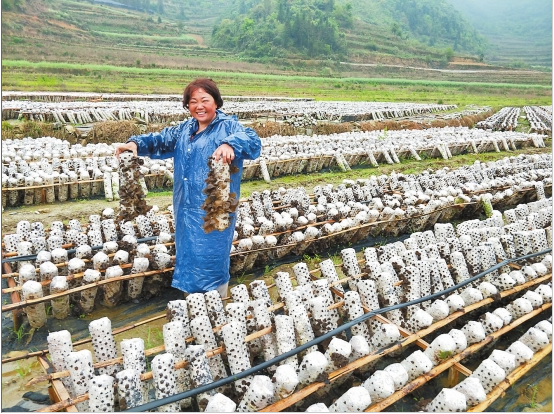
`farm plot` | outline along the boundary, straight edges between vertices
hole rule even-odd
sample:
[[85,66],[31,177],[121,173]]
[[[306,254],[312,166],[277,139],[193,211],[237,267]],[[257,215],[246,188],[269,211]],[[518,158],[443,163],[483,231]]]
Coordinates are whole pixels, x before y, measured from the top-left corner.
[[[308,195],[303,187],[284,189],[271,192],[253,193],[248,201],[240,204],[237,212],[236,237],[231,253],[231,269],[233,273],[249,272],[255,265],[259,266],[270,259],[277,259],[291,253],[298,255],[320,253],[331,245],[354,243],[371,235],[376,236],[382,234],[394,236],[408,232],[421,231],[438,221],[447,222],[459,216],[471,217],[479,208],[480,202],[489,198],[494,205],[516,205],[536,191],[542,194],[544,187],[550,194],[552,183],[551,167],[552,157],[548,156],[535,158],[536,162],[528,163],[531,159],[505,159],[485,166],[478,163],[472,166],[450,171],[446,169],[416,176],[400,174],[383,175],[369,179],[349,180],[335,188],[331,185],[314,187],[313,195]],[[535,184],[528,181],[529,174],[534,174],[539,181]]]
[[[234,243],[231,252],[231,273],[240,273],[289,254],[319,253],[330,245],[339,245],[364,239],[369,235],[395,235],[418,232],[431,228],[438,222],[449,222],[456,216],[472,217],[483,205],[489,217],[494,205],[515,205],[523,200],[537,199],[532,212],[522,207],[515,210],[517,214],[505,213],[512,223],[523,217],[545,227],[552,220],[545,189],[551,194],[552,178],[552,156],[542,155],[501,160],[486,166],[479,163],[452,171],[444,170],[416,176],[398,174],[384,175],[368,180],[350,181],[336,188],[325,186],[316,187],[311,198],[302,187],[251,195],[250,200],[239,203]],[[9,279],[10,287],[2,292],[12,294],[13,304],[4,306],[2,310],[15,310],[36,303],[62,298],[65,309],[57,317],[63,319],[69,315],[69,294],[75,311],[89,313],[94,308],[99,285],[104,286],[103,306],[109,306],[157,293],[170,283],[175,251],[173,240],[174,225],[173,210],[171,205],[165,213],[152,208],[145,214],[136,213],[134,222],[115,217],[113,209],[106,209],[101,215],[91,215],[89,222],[84,224],[76,219],[70,220],[67,227],[61,222],[54,222],[48,230],[43,223],[23,220],[18,223],[16,233],[4,235],[4,266],[15,262],[18,271],[5,271],[3,278]],[[30,292],[24,288],[28,280],[38,289]],[[56,276],[65,282],[60,288],[53,282]],[[440,245],[441,250],[448,251],[452,246]],[[41,318],[36,327],[47,320]]]
[[[381,411],[450,368],[470,378],[461,384],[453,374],[448,387],[425,407],[429,410],[481,410],[503,391],[502,380],[513,381],[551,350],[551,283],[552,261],[552,154],[519,155],[488,163],[480,162],[454,169],[426,170],[417,175],[399,173],[346,180],[338,186],[295,187],[253,192],[248,199],[239,200],[234,240],[231,249],[231,274],[242,275],[275,263],[350,246],[310,271],[308,263],[298,262],[286,272],[245,284],[243,276],[223,299],[216,291],[188,295],[185,300],[170,300],[165,312],[114,330],[109,318],[92,319],[89,339],[74,342],[69,326],[78,316],[107,311],[124,312],[130,304],[169,292],[175,257],[173,206],[164,211],[146,205],[144,196],[148,189],[172,185],[172,159],[161,162],[131,157],[120,164],[114,159],[114,145],[76,145],[46,137],[40,139],[4,140],[2,180],[6,207],[102,195],[122,201],[118,211],[109,208],[85,218],[46,223],[21,219],[13,234],[3,234],[3,293],[12,303],[3,302],[2,312],[12,312],[15,329],[25,320],[35,334],[48,336],[48,349],[8,358],[3,363],[36,357],[46,373],[29,384],[50,383],[54,405],[48,411],[124,410],[149,403],[148,411]],[[544,147],[544,135],[461,128],[439,128],[416,131],[351,132],[343,134],[266,138],[262,157],[244,164],[243,179],[272,177],[337,168],[343,171],[359,165],[399,164],[400,159],[450,158],[457,154]],[[230,102],[243,117],[277,120],[306,127],[322,119],[338,122],[406,117],[417,120],[435,114],[455,117],[451,107],[433,105],[345,103],[329,102]],[[136,117],[141,123],[163,118],[158,101],[146,102],[134,113],[126,101],[106,102],[102,114],[116,118]],[[461,363],[467,358],[490,352],[491,343],[519,326],[528,326],[531,318],[541,319],[503,353],[496,352],[473,372]],[[118,334],[164,318],[163,345],[150,347],[139,337],[115,341]],[[350,245],[375,236],[393,236],[398,241],[356,251]],[[84,121],[88,112],[84,105],[77,116],[73,120]],[[67,123],[66,112],[57,115],[59,123]],[[68,105],[61,96],[55,105]]]
[[[307,116],[315,120],[342,121],[382,120],[391,118],[408,116],[455,109],[455,105],[422,104],[408,103],[350,102],[299,101],[295,100],[279,101],[227,101],[222,109],[228,114],[235,115],[240,119],[253,119],[263,117],[272,117],[278,119],[302,119]],[[110,120],[129,120],[137,117],[147,122],[167,122],[183,120],[191,114],[185,108],[181,108],[172,101],[87,102],[49,102],[15,101],[3,101],[2,110],[2,120],[15,119],[23,119],[39,121],[80,124]]]
[[544,134],[552,133],[552,106],[548,107],[546,106],[542,107],[536,106],[525,106],[524,109],[526,116],[531,127],[530,130],[537,133]]
[[[150,388],[158,400],[191,389],[187,394],[156,402],[149,408],[176,411],[180,409],[240,411],[380,411],[451,367],[471,378],[459,384],[453,383],[456,393],[442,392],[427,408],[442,411],[443,404],[461,411],[498,395],[497,384],[518,365],[535,365],[551,348],[551,323],[547,320],[552,299],[551,278],[551,219],[552,199],[543,198],[503,213],[489,209],[487,220],[467,220],[457,225],[434,223],[433,230],[412,233],[407,240],[364,250],[360,261],[352,248],[341,251],[342,264],[326,260],[311,272],[305,262],[294,265],[293,273],[276,273],[274,286],[259,280],[233,287],[229,298],[221,298],[216,290],[169,302],[163,331],[164,345],[147,350],[141,337],[116,342],[109,318],[96,319],[89,326],[93,351],[74,349],[69,331],[50,332],[47,347],[38,358],[44,367],[49,366],[43,354],[49,352],[54,370],[30,382],[50,381],[61,401],[49,409],[88,410],[97,406],[117,410],[139,406],[152,400]],[[473,373],[459,362],[483,349],[493,341],[535,316],[542,318],[505,352],[495,353]],[[30,317],[44,318],[44,303],[37,299]],[[440,329],[458,319],[458,327],[441,334]],[[386,361],[381,370],[374,371],[374,361]],[[416,344],[421,350],[407,350],[409,344]],[[336,268],[341,268],[346,277],[340,278]],[[352,335],[344,335],[348,327]]]
[[272,176],[317,172],[324,168],[335,167],[343,171],[360,164],[371,165],[376,168],[382,162],[389,164],[400,163],[400,158],[414,158],[419,161],[423,158],[436,157],[448,159],[455,155],[466,153],[480,153],[490,151],[500,152],[500,148],[506,151],[529,145],[544,147],[543,139],[537,134],[507,133],[495,133],[462,127],[453,128],[435,128],[424,130],[396,131],[378,131],[343,133],[326,136],[303,136],[289,137],[275,136],[264,139],[261,156],[258,160],[245,161],[243,179],[263,178],[268,182]]
[[[545,147],[543,137],[537,134],[509,133],[494,133],[464,128],[436,128],[423,131],[379,131],[337,134],[326,136],[303,136],[289,137],[275,136],[265,139],[261,156],[257,160],[245,161],[242,176],[243,180],[262,178],[269,182],[271,178],[286,175],[318,172],[324,169],[337,168],[344,171],[358,165],[371,165],[377,168],[383,162],[393,164],[410,157],[419,160],[430,157],[440,157],[448,159],[457,154],[518,149],[526,146]],[[3,206],[31,205],[104,195],[107,201],[117,200],[120,177],[119,165],[114,155],[115,145],[100,144],[74,145],[58,139],[46,137],[38,139],[2,140],[2,198]],[[145,193],[153,189],[171,187],[173,182],[173,159],[163,160],[154,160],[144,157],[140,168],[141,182]]]
[[491,116],[485,120],[477,123],[475,126],[478,128],[495,131],[514,131],[518,124],[518,119],[520,112],[520,108],[516,107],[504,107],[496,113]]
[[[2,101],[19,101],[23,100],[27,101],[58,102],[93,101],[94,102],[105,101],[114,102],[137,101],[166,101],[181,102],[183,98],[183,94],[132,94],[110,93],[78,92],[46,92],[14,91],[2,91]],[[223,96],[224,101],[254,101],[258,100],[269,101],[310,101],[314,99],[310,98],[298,98],[254,96]]]

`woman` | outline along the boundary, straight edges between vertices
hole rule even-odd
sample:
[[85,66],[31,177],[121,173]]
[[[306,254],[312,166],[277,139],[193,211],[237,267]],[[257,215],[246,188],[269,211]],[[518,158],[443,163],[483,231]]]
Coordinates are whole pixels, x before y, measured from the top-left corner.
[[208,162],[209,157],[213,157],[217,161],[235,165],[239,171],[231,175],[230,191],[240,196],[240,181],[244,159],[254,159],[259,156],[261,148],[261,140],[252,129],[243,127],[234,116],[228,116],[219,109],[224,104],[221,95],[215,83],[210,79],[197,79],[188,85],[184,91],[183,106],[190,111],[192,118],[177,126],[165,128],[161,132],[134,136],[116,149],[116,157],[122,152],[130,150],[136,155],[160,159],[174,157],[174,177],[173,202],[175,221],[176,264],[172,282],[172,286],[187,293],[204,292],[217,289],[222,297],[226,297],[229,278],[230,252],[236,220],[236,215],[232,213],[230,226],[225,231],[213,231],[206,234],[202,228],[205,212],[201,207],[206,197],[202,192],[209,171]]

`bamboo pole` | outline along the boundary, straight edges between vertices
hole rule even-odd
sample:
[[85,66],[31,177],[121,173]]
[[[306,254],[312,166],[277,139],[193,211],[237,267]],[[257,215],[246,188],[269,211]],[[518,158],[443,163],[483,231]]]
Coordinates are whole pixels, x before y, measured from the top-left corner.
[[37,299],[21,300],[20,302],[2,306],[2,312],[8,311],[25,307],[31,305],[33,305],[57,298],[69,295],[70,294],[82,291],[95,287],[101,286],[106,284],[128,280],[138,277],[146,277],[174,270],[174,266],[166,269],[150,271],[106,279],[80,286],[60,293],[49,295]]
[[[88,393],[87,393],[74,398],[69,397],[57,403],[47,407],[38,410],[35,412],[55,412],[60,411],[67,408],[71,406],[75,406],[78,403],[83,402],[89,399]],[[75,412],[79,411],[75,409]]]

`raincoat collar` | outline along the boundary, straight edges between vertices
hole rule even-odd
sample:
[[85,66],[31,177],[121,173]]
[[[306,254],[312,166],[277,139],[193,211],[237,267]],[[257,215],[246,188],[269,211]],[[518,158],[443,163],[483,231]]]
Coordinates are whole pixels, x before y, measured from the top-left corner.
[[[213,125],[214,125],[224,120],[227,120],[232,119],[237,120],[237,117],[233,115],[229,116],[219,109],[217,109],[216,112],[216,116],[206,128],[206,129]],[[199,127],[198,121],[193,117],[191,118],[190,129],[192,131],[197,131]]]

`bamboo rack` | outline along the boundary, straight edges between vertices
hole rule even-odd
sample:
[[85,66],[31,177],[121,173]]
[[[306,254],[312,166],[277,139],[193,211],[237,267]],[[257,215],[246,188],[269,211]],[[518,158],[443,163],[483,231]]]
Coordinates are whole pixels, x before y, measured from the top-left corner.
[[[536,316],[542,312],[552,307],[552,303],[547,303],[527,314],[521,317],[488,336],[482,341],[468,346],[465,350],[460,353],[455,355],[439,365],[435,366],[432,370],[427,373],[422,375],[411,382],[398,391],[380,402],[369,407],[364,411],[369,412],[379,412],[415,390],[440,374],[458,362],[470,356],[475,352],[487,345],[526,321]],[[479,412],[483,411],[487,407],[482,407]],[[471,370],[469,372],[466,376],[470,376]],[[550,351],[552,345],[550,343]]]
[[164,269],[149,271],[116,277],[102,280],[66,290],[66,291],[36,299],[25,300],[21,300],[17,303],[10,304],[2,306],[2,312],[18,309],[27,306],[34,305],[54,299],[93,288],[101,286],[106,284],[124,281],[139,277],[147,277],[166,272],[173,271],[174,267]]
[[[464,311],[458,311],[453,313],[446,318],[437,322],[426,328],[415,333],[410,333],[402,328],[398,327],[400,332],[404,337],[402,341],[377,353],[373,353],[349,364],[333,373],[329,374],[329,381],[334,381],[339,377],[353,371],[358,368],[389,353],[402,349],[415,342],[420,347],[424,349],[429,345],[420,339],[464,315],[468,312],[493,302],[495,300],[491,298],[487,298],[464,308]],[[316,382],[296,392],[284,399],[261,410],[263,412],[272,412],[281,411],[296,403],[324,386],[324,382]],[[521,289],[516,290],[511,289],[500,293],[503,298],[521,290]],[[377,319],[385,323],[392,323],[380,315],[375,315]],[[464,367],[459,366],[461,373],[465,371],[466,375],[472,373]],[[528,287],[538,283],[538,278],[528,283]],[[543,277],[541,281],[545,281],[553,276],[551,274]],[[364,313],[370,312],[368,308],[364,307]],[[458,363],[456,360],[453,365]],[[335,290],[335,293],[340,293]]]
[[[389,347],[376,353],[375,352],[352,362],[328,375],[328,380],[331,384],[339,378],[357,369],[394,351],[399,350],[408,343],[414,342],[417,334],[413,334],[409,337],[406,337],[403,344],[396,344]],[[264,408],[259,412],[277,412],[282,411],[305,398],[326,385],[324,382],[315,382],[279,401]],[[435,376],[461,360],[454,357],[442,364],[443,368],[441,372],[435,372]],[[414,385],[420,386],[431,378],[426,379],[423,383],[417,385],[418,378],[403,388],[405,394],[398,396],[398,399],[414,390],[415,388],[410,389],[410,385],[416,382]],[[481,345],[472,351],[474,351],[489,343],[494,339],[491,335],[482,342],[474,345]],[[501,329],[508,328],[506,332],[512,329],[515,326],[511,326],[514,322]],[[463,359],[471,354],[464,355],[464,351],[459,354]],[[524,320],[526,320],[544,310],[540,307],[537,313]],[[550,308],[552,304],[548,304],[546,308]],[[383,407],[384,408],[395,401],[393,401]],[[525,321],[521,320],[516,326]],[[523,319],[530,314],[524,316],[519,319]]]
[[[6,273],[2,275],[2,278],[18,277],[18,272],[13,272],[11,273]],[[58,268],[60,268],[68,265],[69,262],[61,262],[63,263],[58,263],[54,265]],[[169,247],[173,246],[176,243],[172,242],[168,242],[170,243],[163,243],[164,246]],[[90,263],[93,261],[90,259],[82,259],[85,264]],[[107,255],[110,258],[114,257],[116,253],[111,253]],[[155,246],[151,245],[147,247],[151,250],[153,250]],[[126,266],[126,268],[130,267],[128,262],[127,264],[121,265],[121,267]],[[35,268],[35,272],[40,272],[40,268]],[[105,269],[100,269],[101,272],[105,271]],[[2,291],[2,293],[8,293],[3,291]]]
[[[46,189],[54,186],[69,185],[80,184],[95,183],[102,183],[105,181],[102,179],[91,179],[89,180],[83,180],[60,183],[58,182],[50,184],[37,186],[19,187],[2,187],[2,191],[17,191],[33,189]],[[145,174],[144,177],[153,177],[162,176],[165,174],[161,174]]]
[[[389,349],[383,351],[382,355],[378,354],[370,355],[361,359],[362,360],[372,357],[373,359],[367,360],[364,364],[372,360],[406,346],[411,343],[415,342],[424,349],[428,345],[421,338],[439,328],[449,323],[470,311],[494,301],[492,298],[488,298],[469,306],[463,311],[457,312],[425,329],[414,334],[401,330],[402,335],[405,336],[404,340]],[[321,387],[316,384],[312,384],[307,387],[292,395],[286,399],[278,402],[277,404],[283,405],[286,401],[293,405],[293,398],[298,398],[301,392],[305,397]],[[533,280],[525,284],[501,293],[502,297],[515,293],[540,282],[548,279],[552,275],[547,275],[542,278]],[[56,380],[69,374],[66,372],[60,372],[31,380],[33,381],[29,384],[47,380]],[[255,332],[247,337],[247,342],[271,332],[271,327],[264,330]],[[99,364],[95,364],[95,367],[108,366],[122,361],[122,357],[112,360],[103,362]],[[145,355],[152,355],[163,351],[164,347],[160,346],[145,351]],[[223,346],[206,352],[208,357],[224,352]],[[341,369],[329,375],[330,380],[335,379],[348,372]],[[175,368],[181,368],[186,366],[186,361],[178,361]],[[269,310],[275,310],[282,307],[283,303],[281,302],[269,308]],[[343,300],[327,308],[332,309],[342,306]],[[69,407],[78,400],[74,399],[63,403]],[[310,272],[312,279],[318,279],[314,274],[318,269]],[[145,373],[143,380],[149,379],[152,373]],[[384,322],[389,322],[378,314],[376,317],[380,319]],[[214,332],[220,331],[221,326],[212,328]],[[452,360],[450,366],[457,364],[457,360]],[[187,342],[193,341],[193,338],[186,338]],[[551,306],[550,304],[542,306],[546,309]],[[343,278],[340,282],[347,282]],[[461,372],[465,373],[463,366]],[[468,375],[467,368],[465,374]],[[367,312],[367,308],[363,310]],[[350,368],[354,368],[349,364]]]
[[516,369],[506,376],[506,378],[489,393],[485,401],[475,406],[468,409],[467,412],[484,412],[486,408],[490,406],[497,398],[502,396],[505,391],[536,365],[545,357],[552,352],[552,341],[547,346],[534,354],[532,359],[526,363],[516,368]]

